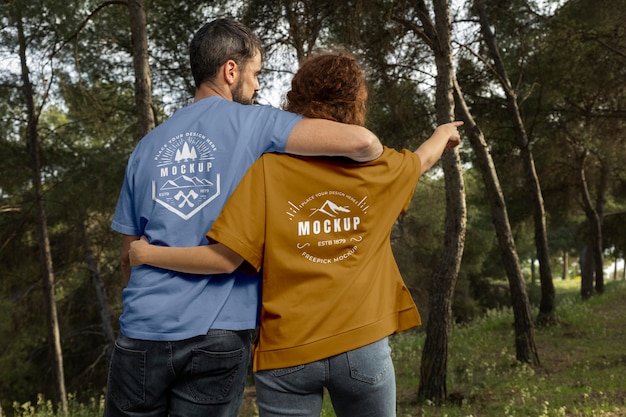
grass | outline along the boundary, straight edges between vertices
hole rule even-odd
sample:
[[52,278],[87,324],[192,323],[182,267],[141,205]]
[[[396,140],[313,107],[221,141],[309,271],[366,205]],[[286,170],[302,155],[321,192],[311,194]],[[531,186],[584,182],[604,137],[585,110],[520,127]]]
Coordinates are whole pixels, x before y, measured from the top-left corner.
[[415,366],[397,367],[399,417],[429,416],[436,417],[511,417],[518,416],[531,417],[626,416],[626,282],[608,282],[605,294],[582,303],[579,297],[579,285],[576,281],[556,282],[558,303],[557,310],[558,325],[534,330],[541,366],[533,368],[515,361],[513,320],[511,311],[494,311],[466,326],[454,328],[450,339],[447,384],[448,392],[454,403],[439,407],[415,402],[418,385],[419,359],[425,335],[419,333],[406,333],[394,337],[394,360],[396,364],[415,364]]
[[[398,417],[626,417],[626,282],[607,282],[605,294],[582,303],[579,296],[579,282],[573,281],[555,281],[557,292],[557,324],[547,328],[535,328],[535,337],[541,365],[535,368],[515,361],[513,319],[511,310],[491,311],[483,317],[469,324],[454,327],[450,339],[448,362],[447,388],[451,401],[441,406],[416,402],[421,352],[425,336],[423,331],[408,331],[391,338],[398,390]],[[51,417],[55,415],[49,402],[40,398],[38,404],[16,404],[12,414],[16,417]],[[94,400],[89,404],[78,404],[70,399],[70,417],[89,417],[102,415],[102,400]],[[249,386],[240,417],[258,416],[254,402],[254,387]],[[326,397],[322,417],[334,416],[330,402]]]

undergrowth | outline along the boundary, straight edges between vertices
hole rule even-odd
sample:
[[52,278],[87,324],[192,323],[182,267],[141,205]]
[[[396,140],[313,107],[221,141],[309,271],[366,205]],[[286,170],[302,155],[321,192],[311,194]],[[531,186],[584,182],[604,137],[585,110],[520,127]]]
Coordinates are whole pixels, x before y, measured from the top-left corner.
[[[557,296],[557,324],[543,328],[535,328],[535,337],[541,365],[534,367],[517,362],[515,358],[513,316],[510,309],[493,310],[468,324],[454,326],[449,341],[447,384],[448,396],[446,403],[440,406],[416,401],[419,382],[420,356],[426,333],[420,330],[407,331],[391,338],[398,388],[398,417],[621,417],[626,416],[626,286],[624,281],[607,283],[604,294],[583,302],[579,296],[579,283],[575,281],[555,281]],[[15,417],[60,417],[51,402],[41,397],[35,403],[15,404],[7,415]],[[83,405],[70,396],[68,415],[74,417],[93,417],[103,415],[103,398],[95,398]],[[239,416],[250,417],[258,415],[254,402],[254,387],[247,388],[247,396]],[[326,399],[322,416],[329,417],[334,416],[330,402]]]

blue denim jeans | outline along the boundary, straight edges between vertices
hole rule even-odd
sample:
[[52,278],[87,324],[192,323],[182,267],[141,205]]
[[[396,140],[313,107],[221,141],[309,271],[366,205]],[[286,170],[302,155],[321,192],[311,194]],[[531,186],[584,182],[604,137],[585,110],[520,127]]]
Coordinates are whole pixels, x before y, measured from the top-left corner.
[[328,391],[337,417],[392,417],[396,415],[396,396],[395,373],[391,357],[388,339],[384,338],[378,342],[319,361],[293,367],[259,371],[255,373],[256,394],[260,417],[295,416],[309,417],[320,415],[323,401],[323,388]]
[[211,330],[208,334],[185,340],[171,342],[136,340],[120,335],[117,340],[110,365],[104,412],[104,417],[137,417],[141,416],[156,417],[236,417],[242,402],[250,359],[252,331]]

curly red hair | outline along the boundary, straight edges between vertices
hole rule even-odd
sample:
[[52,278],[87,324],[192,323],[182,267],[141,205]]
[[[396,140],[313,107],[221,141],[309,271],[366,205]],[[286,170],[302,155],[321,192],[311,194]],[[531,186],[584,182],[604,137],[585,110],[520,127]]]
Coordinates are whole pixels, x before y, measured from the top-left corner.
[[322,53],[308,58],[304,61],[292,81],[291,88],[286,97],[285,109],[311,118],[322,118],[350,124],[364,125],[366,114],[367,91],[364,73],[354,57],[346,53]]

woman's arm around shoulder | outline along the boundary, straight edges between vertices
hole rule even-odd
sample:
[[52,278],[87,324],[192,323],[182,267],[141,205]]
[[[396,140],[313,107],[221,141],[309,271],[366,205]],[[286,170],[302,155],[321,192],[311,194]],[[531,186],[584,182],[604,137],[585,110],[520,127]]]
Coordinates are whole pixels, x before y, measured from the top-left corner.
[[131,243],[129,251],[130,266],[136,266],[144,264],[186,273],[199,274],[209,274],[230,273],[237,269],[243,261],[242,257],[224,245],[219,243],[208,245],[189,247],[170,247],[153,245],[149,244],[146,238],[142,238]]

